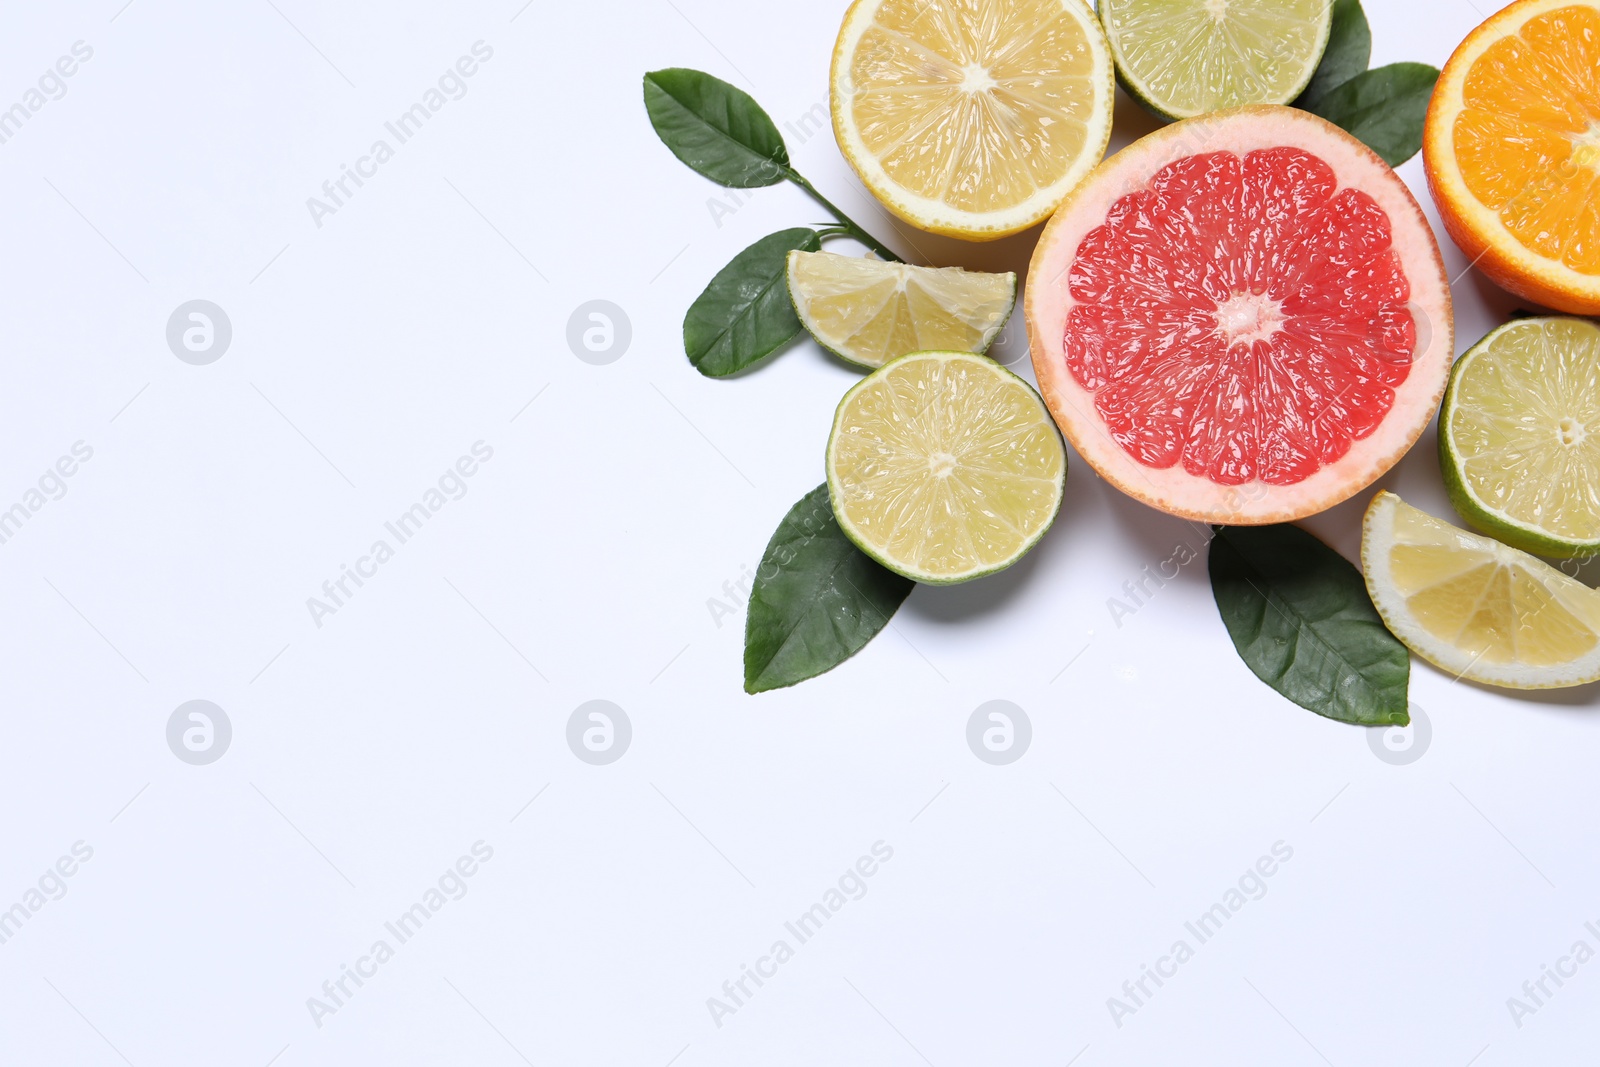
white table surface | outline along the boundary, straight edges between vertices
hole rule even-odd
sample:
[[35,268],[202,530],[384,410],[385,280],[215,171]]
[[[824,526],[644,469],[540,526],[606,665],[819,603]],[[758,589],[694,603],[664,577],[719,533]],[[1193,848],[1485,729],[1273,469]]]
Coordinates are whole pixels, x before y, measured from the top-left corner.
[[[45,882],[39,908],[0,947],[0,1060],[7,1064],[635,1064],[648,1067],[755,1064],[1566,1064],[1593,1060],[1600,963],[1583,966],[1533,1014],[1514,1021],[1506,1001],[1581,940],[1599,949],[1595,692],[1502,696],[1414,664],[1411,689],[1432,737],[1409,764],[1379,759],[1366,731],[1317,718],[1258,683],[1230,648],[1199,560],[1117,627],[1105,602],[1193,532],[1117,494],[1074,457],[1062,517],[1034,554],[1002,576],[950,590],[917,589],[888,630],[846,666],[801,687],[751,698],[740,691],[743,609],[713,617],[791,503],[819,482],[826,425],[852,374],[807,342],[736,382],[702,379],[681,354],[681,314],[717,268],[761,234],[822,219],[796,189],[759,189],[737,206],[658,144],[640,102],[642,72],[693,65],[747,86],[782,126],[815,114],[843,4],[678,0],[314,4],[301,0],[99,0],[14,6],[0,39],[1,109],[82,40],[94,53],[0,150],[5,386],[0,391],[0,510],[20,501],[77,441],[93,453],[0,549],[4,739],[0,747],[0,910]],[[892,228],[822,133],[788,138],[798,168],[908,256],[1021,272],[1034,235],[976,247]],[[1484,14],[1468,0],[1372,0],[1374,61],[1442,61]],[[967,748],[967,718],[990,699],[1024,708],[1034,736],[1020,761],[991,767]],[[233,328],[230,348],[207,366],[180,361],[165,341],[168,317],[193,298],[221,306]],[[599,698],[625,709],[632,742],[609,766],[580,762],[565,740],[573,709]],[[615,362],[592,366],[568,350],[568,317],[595,298],[624,309],[632,342]],[[167,746],[167,720],[191,699],[222,707],[233,732],[221,759],[191,766]],[[1293,857],[1204,945],[1185,930],[1280,841]],[[803,945],[785,929],[878,842],[893,856]],[[493,53],[407,144],[384,131],[481,40]],[[493,454],[406,544],[384,531],[480,441]],[[1517,305],[1470,270],[1454,287],[1459,350]],[[493,854],[404,944],[386,930],[479,843]],[[1430,432],[1384,484],[1447,518]],[[306,203],[381,137],[396,150],[335,212],[314,218]],[[306,602],[383,538],[396,550],[336,611],[314,620]],[[1107,1002],[1182,939],[1195,953],[1132,1014],[1114,1021]],[[707,1005],[781,939],[795,952],[730,1015]],[[1366,494],[1309,524],[1353,557]],[[372,974],[334,1005],[321,988],[358,963]],[[1152,126],[1122,100],[1114,148]],[[1400,169],[1435,221],[1418,158]],[[383,939],[393,958],[360,964]]]

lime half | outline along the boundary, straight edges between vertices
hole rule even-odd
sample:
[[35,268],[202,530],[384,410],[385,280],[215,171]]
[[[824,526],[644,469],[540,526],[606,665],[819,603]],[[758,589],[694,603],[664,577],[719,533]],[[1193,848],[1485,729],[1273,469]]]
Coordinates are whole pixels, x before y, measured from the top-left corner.
[[1600,679],[1600,591],[1593,590],[1533,556],[1486,537],[1472,534],[1406,504],[1392,493],[1379,492],[1369,507],[1363,524],[1362,563],[1367,588],[1386,626],[1413,652],[1456,677],[1509,688],[1526,689],[1574,686]]
[[1441,468],[1453,506],[1472,526],[1515,547],[1546,556],[1568,558],[1600,554],[1600,325],[1581,319],[1552,317],[1515,320],[1491,332],[1455,362],[1441,410],[1439,440]]
[[890,362],[854,386],[839,404],[827,448],[826,467],[831,500],[840,528],[865,552],[892,570],[920,582],[940,585],[964,581],[1002,570],[1027,553],[1049,527],[1061,505],[1067,462],[1064,444],[1041,398],[1025,381],[985,357],[959,352],[915,352]]
[[1099,9],[1123,87],[1144,106],[1167,119],[1187,118],[1226,108],[1252,104],[1288,104],[1308,86],[1327,45],[1331,24],[1331,0],[1099,0]]
[[788,258],[787,274],[790,293],[801,322],[821,345],[847,361],[873,369],[913,351],[944,350],[984,353],[1006,323],[1015,302],[1017,275],[968,272],[959,268],[922,267],[824,252],[792,251]]

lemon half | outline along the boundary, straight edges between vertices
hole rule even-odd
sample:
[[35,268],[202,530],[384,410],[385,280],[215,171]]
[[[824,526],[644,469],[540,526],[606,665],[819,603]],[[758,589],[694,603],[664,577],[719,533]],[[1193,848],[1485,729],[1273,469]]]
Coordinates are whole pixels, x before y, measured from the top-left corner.
[[990,240],[1018,232],[1046,218],[1104,154],[1110,136],[1114,88],[1114,65],[1104,31],[1084,0],[856,0],[845,16],[833,56],[829,86],[833,123],[840,149],[869,190],[892,212],[920,229],[965,239]]

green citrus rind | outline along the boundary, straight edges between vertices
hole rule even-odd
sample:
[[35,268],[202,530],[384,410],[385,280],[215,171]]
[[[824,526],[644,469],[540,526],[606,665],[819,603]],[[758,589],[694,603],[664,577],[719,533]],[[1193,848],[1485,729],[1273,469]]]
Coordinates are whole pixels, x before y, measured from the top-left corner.
[[1456,449],[1450,422],[1457,408],[1458,385],[1475,360],[1490,352],[1494,341],[1507,331],[1531,322],[1561,321],[1561,317],[1515,319],[1492,330],[1457,359],[1452,367],[1440,411],[1437,439],[1440,467],[1448,497],[1457,513],[1473,528],[1509,546],[1537,555],[1559,559],[1585,558],[1600,554],[1600,539],[1578,540],[1561,537],[1531,524],[1520,521],[1490,506],[1475,493],[1464,471],[1464,461]]
[[[825,461],[830,500],[838,526],[861,551],[886,568],[921,584],[934,585],[954,585],[992,575],[1012,566],[1036,546],[1053,524],[1060,512],[1068,469],[1068,456],[1052,417],[1042,398],[1026,380],[984,356],[965,352],[929,351],[908,353],[884,364],[848,390],[837,407],[828,440]],[[1048,519],[1029,535],[1013,554],[993,565],[952,576],[930,574],[890,557],[861,533],[840,507],[843,493],[834,463],[835,445],[841,431],[847,409],[854,396],[904,361],[936,357],[969,361],[1026,391],[1037,405],[1042,425],[1049,427],[1061,453],[1061,466]]]

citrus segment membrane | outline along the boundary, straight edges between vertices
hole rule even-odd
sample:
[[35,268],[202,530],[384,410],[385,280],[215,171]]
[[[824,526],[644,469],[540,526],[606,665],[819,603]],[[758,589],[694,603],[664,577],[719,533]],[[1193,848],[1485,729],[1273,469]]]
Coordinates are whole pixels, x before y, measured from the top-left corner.
[[1296,98],[1310,81],[1326,47],[1331,23],[1331,0],[1099,0],[1102,18],[1121,75],[1134,96],[1167,117],[1184,118],[1245,104],[1286,104]]
[[1463,517],[1494,534],[1501,523],[1555,542],[1521,545],[1552,554],[1570,555],[1585,548],[1600,547],[1600,325],[1581,319],[1550,318],[1521,320],[1499,328],[1459,361],[1445,407],[1441,438],[1444,463],[1467,495]]
[[1455,162],[1468,192],[1497,216],[1506,229],[1524,248],[1584,275],[1600,275],[1600,11],[1585,5],[1572,5],[1532,16],[1517,31],[1489,45],[1467,70],[1461,89],[1462,107],[1453,122]]
[[1109,136],[1113,65],[1099,24],[1082,0],[858,0],[846,16],[835,53],[832,81],[835,128],[845,155],[871,190],[894,211],[918,226],[959,236],[997,237],[1026,228],[1049,213],[1071,185],[1099,160]]
[[1449,525],[1385,492],[1374,498],[1363,528],[1363,565],[1371,594],[1388,627],[1412,650],[1450,673],[1493,684],[1524,689],[1582,684],[1600,677],[1600,594],[1527,553]]
[[1060,506],[1066,470],[1066,451],[1042,401],[1024,381],[982,356],[950,352],[922,352],[899,358],[872,374],[848,392],[838,408],[827,452],[828,480],[836,517],[845,533],[875,559],[906,577],[929,583],[957,582],[994,572],[1019,559],[1044,533]]
[[875,368],[896,357],[913,351],[948,350],[981,353],[989,347],[1008,319],[1015,301],[1016,275],[967,272],[959,268],[930,268],[822,252],[795,251],[788,256],[788,284],[799,318],[819,343],[849,361]]
[[1274,147],[1238,154],[1225,150],[1180,158],[1159,170],[1142,189],[1115,200],[1103,224],[1090,231],[1078,247],[1066,280],[1073,300],[1064,336],[1066,364],[1119,446],[1145,467],[1182,469],[1223,486],[1258,481],[1291,486],[1339,459],[1383,422],[1411,368],[1418,333],[1409,308],[1410,284],[1391,240],[1391,218],[1369,194],[1340,186],[1331,166],[1300,147]]

